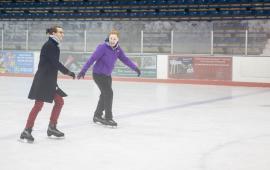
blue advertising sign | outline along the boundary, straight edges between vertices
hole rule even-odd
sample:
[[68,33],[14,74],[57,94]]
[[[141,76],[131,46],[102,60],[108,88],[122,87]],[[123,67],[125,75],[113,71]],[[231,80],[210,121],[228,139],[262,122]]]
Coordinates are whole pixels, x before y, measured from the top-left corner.
[[33,74],[34,70],[34,56],[33,52],[12,51],[11,51],[4,51],[0,52],[0,73],[14,73],[29,74]]

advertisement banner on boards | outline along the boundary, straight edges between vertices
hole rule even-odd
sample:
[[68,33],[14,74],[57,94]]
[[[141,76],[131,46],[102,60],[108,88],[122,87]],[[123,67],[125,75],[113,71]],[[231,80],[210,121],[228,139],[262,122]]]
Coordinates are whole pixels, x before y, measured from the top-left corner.
[[169,56],[168,76],[169,78],[184,79],[189,79],[220,80],[232,80],[232,57],[223,57],[201,56]]
[[[134,55],[129,55],[129,58],[140,68],[141,72],[141,77],[154,78],[156,78],[157,73],[156,60],[156,56],[135,55]],[[137,75],[137,73],[126,66],[119,60],[117,60],[114,70],[112,75],[122,77],[136,77]]]
[[34,56],[33,52],[15,51],[1,51],[0,54],[0,73],[9,73],[28,74],[33,74],[34,72]]
[[[141,77],[156,78],[156,68],[157,70],[156,63],[156,56],[154,55],[143,55],[127,54],[128,58],[131,60],[140,68],[141,72]],[[79,73],[81,69],[87,60],[91,57],[91,53],[73,53],[63,52],[62,54],[61,52],[60,60],[67,68],[76,73]],[[136,77],[137,73],[125,65],[119,60],[116,61],[114,69],[112,73],[113,76],[122,77]],[[86,75],[92,75],[92,65],[91,68],[87,71]]]

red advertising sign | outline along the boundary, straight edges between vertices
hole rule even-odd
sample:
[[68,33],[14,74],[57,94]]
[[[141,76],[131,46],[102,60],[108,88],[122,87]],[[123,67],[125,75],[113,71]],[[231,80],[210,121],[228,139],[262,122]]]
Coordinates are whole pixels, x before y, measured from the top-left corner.
[[169,64],[168,77],[171,78],[184,79],[215,80],[232,80],[232,58],[230,57],[197,57],[193,56],[189,57],[181,56],[169,56]]

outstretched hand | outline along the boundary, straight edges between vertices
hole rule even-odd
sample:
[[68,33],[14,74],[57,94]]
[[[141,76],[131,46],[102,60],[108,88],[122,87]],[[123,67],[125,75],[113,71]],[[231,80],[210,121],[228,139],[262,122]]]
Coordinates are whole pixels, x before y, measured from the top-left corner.
[[84,80],[85,73],[81,71],[77,76],[77,79],[83,78]]
[[141,72],[137,66],[135,69],[135,70],[137,73],[138,78],[141,74]]
[[76,77],[74,72],[69,71],[67,74],[67,75],[71,76],[74,80],[75,78]]

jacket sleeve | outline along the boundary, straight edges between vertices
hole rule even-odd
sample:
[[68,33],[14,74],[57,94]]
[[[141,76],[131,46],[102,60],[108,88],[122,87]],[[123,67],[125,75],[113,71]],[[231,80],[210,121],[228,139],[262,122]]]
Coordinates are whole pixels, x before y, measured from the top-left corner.
[[126,65],[133,70],[136,70],[134,69],[138,67],[125,55],[125,54],[121,48],[120,47],[120,52],[118,57],[121,61],[122,62]]
[[103,56],[104,52],[103,46],[101,45],[99,45],[91,56],[84,65],[81,71],[85,73],[86,73],[90,66],[97,60],[102,56]]
[[53,45],[48,45],[46,51],[46,56],[49,60],[50,63],[58,70],[62,73],[64,74],[68,74],[69,70],[60,62],[59,61],[57,58],[58,58],[55,53],[56,47],[52,46]]

